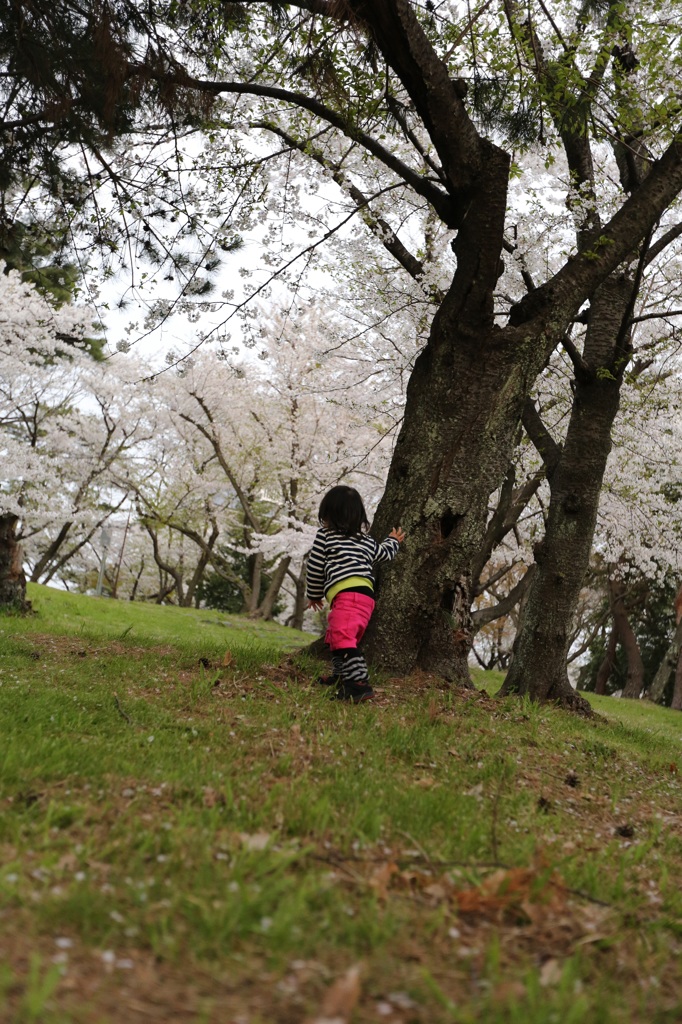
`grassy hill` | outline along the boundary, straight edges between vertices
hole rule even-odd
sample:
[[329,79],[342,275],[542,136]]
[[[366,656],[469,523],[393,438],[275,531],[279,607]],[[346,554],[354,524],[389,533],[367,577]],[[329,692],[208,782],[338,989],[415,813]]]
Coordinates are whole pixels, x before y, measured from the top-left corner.
[[488,693],[450,691],[433,678],[378,679],[379,698],[369,707],[335,703],[313,682],[317,666],[294,651],[311,636],[221,613],[86,598],[32,586],[35,616],[0,618],[0,1021],[81,1024],[148,1021],[235,1024],[338,1022],[537,1024],[661,1024],[681,1021],[682,719],[678,713],[636,702],[593,698],[598,717],[588,722],[554,709],[491,696],[500,678],[480,677]]

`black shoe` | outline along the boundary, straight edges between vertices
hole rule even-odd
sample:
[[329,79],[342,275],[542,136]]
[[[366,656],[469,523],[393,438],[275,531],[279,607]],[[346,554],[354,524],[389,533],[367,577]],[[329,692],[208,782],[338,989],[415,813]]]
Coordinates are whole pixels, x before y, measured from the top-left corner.
[[341,677],[337,674],[333,674],[329,676],[322,676],[318,677],[316,681],[318,685],[327,686],[336,686],[340,681]]
[[349,701],[355,704],[369,700],[375,697],[375,692],[369,684],[352,683],[348,682],[346,683],[340,683],[332,699],[337,700]]

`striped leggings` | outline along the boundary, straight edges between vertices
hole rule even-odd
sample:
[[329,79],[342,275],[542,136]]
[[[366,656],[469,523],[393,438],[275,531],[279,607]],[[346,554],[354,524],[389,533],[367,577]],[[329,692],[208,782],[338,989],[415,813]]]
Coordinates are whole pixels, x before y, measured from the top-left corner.
[[357,648],[336,650],[332,652],[332,669],[334,674],[339,676],[344,683],[363,684],[368,683],[368,669],[364,656],[358,652]]

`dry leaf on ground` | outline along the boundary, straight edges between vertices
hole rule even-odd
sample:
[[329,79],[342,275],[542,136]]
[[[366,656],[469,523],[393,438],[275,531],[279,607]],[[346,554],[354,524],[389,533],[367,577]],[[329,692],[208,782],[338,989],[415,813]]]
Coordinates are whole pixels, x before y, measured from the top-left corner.
[[386,900],[388,896],[388,891],[393,875],[401,871],[394,862],[387,862],[377,867],[373,872],[369,880],[369,884],[375,891],[379,899]]
[[351,1015],[360,998],[361,990],[361,964],[356,964],[349,968],[344,975],[337,979],[330,987],[325,994],[319,1014],[309,1020],[308,1024],[348,1024]]

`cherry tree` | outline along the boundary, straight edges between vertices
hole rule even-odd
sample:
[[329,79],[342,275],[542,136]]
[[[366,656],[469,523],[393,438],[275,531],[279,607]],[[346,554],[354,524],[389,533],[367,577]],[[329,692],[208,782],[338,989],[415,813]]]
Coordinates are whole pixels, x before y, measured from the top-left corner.
[[[195,544],[208,563],[243,591],[245,611],[270,618],[278,594],[285,582],[293,587],[294,619],[301,624],[305,562],[317,525],[317,509],[323,492],[341,480],[350,480],[361,487],[370,507],[379,499],[388,458],[391,419],[375,392],[365,387],[367,374],[363,357],[339,354],[330,303],[323,316],[314,308],[262,312],[247,324],[248,357],[228,345],[203,349],[171,370],[157,374],[144,393],[155,415],[154,437],[145,459],[127,469],[120,485],[134,489],[144,523],[168,526]],[[249,560],[250,578],[246,581],[236,574],[228,553],[230,549]],[[260,581],[267,563],[270,582],[262,601]]]
[[34,582],[46,582],[59,577],[67,563],[88,543],[126,497],[114,478],[113,468],[149,437],[149,421],[134,404],[135,379],[141,372],[131,361],[116,356],[98,364],[90,357],[87,336],[92,329],[92,310],[63,304],[58,310],[30,284],[23,282],[18,272],[0,273],[0,307],[3,313],[0,358],[0,435],[3,447],[3,514],[14,545],[15,559],[24,558]]
[[60,503],[68,505],[69,499],[60,488],[62,459],[69,432],[70,405],[78,399],[77,368],[85,356],[77,349],[93,319],[89,311],[66,305],[57,310],[30,284],[23,282],[19,273],[0,266],[0,440],[3,469],[0,497],[0,522],[2,557],[0,568],[0,604],[25,606],[25,579],[19,527],[30,519],[32,507],[51,504],[57,516]]

